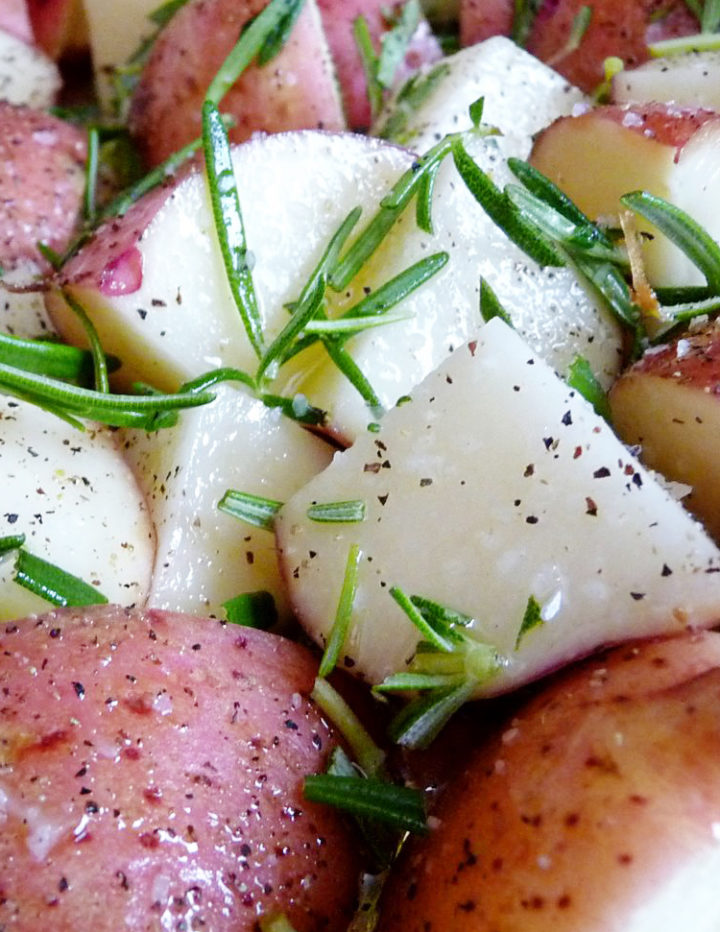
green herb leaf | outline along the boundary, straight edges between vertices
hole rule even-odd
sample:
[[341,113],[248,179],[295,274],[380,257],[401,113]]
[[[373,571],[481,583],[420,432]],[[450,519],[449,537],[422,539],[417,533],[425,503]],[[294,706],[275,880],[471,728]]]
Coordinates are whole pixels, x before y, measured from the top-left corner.
[[390,732],[392,739],[401,746],[414,749],[423,749],[428,747],[451,718],[472,696],[477,683],[464,677],[458,685],[451,685],[444,689],[433,689],[428,695],[422,696],[408,705],[392,722]]
[[107,598],[95,588],[77,577],[46,561],[20,548],[16,562],[14,579],[18,584],[56,606],[81,606],[107,603]]
[[398,70],[403,63],[410,42],[418,27],[421,17],[421,10],[418,0],[408,0],[402,6],[395,25],[381,37],[381,50],[377,70],[377,81],[385,89],[391,88]]
[[353,36],[360,57],[366,84],[367,95],[371,113],[371,120],[375,119],[381,110],[383,102],[383,89],[378,77],[379,58],[373,45],[372,38],[367,20],[364,15],[360,15],[353,22]]
[[341,591],[334,622],[320,663],[318,676],[322,678],[327,677],[336,666],[351,624],[353,604],[357,588],[360,562],[362,558],[362,552],[357,544],[352,544],[349,549]]
[[514,327],[510,316],[485,278],[480,280],[480,312],[482,319],[485,323],[496,317],[504,321],[508,326]]
[[374,819],[391,825],[400,830],[423,835],[428,831],[425,810],[422,795],[416,790],[370,778],[336,776],[329,774],[318,774],[305,777],[304,796],[311,801],[328,804],[356,815]]
[[216,106],[207,100],[202,108],[203,130],[203,146],[205,154],[210,197],[216,230],[231,291],[250,343],[258,356],[262,359],[264,347],[261,319],[248,260],[248,253],[242,216],[235,178],[231,152],[225,127]]
[[645,191],[635,191],[622,196],[620,200],[627,207],[651,222],[681,250],[706,278],[709,287],[715,293],[720,292],[720,245],[695,221],[684,211],[660,197]]
[[381,776],[384,770],[385,752],[377,745],[352,709],[344,699],[330,684],[326,679],[318,677],[315,681],[311,697],[344,738],[363,773],[369,776]]
[[257,57],[259,65],[266,64],[283,46],[304,4],[304,0],[271,0],[263,10],[244,27],[238,41],[217,72],[206,93],[206,101],[217,106],[230,88],[253,60]]
[[364,521],[366,516],[366,503],[362,500],[347,501],[313,504],[307,510],[307,515],[311,520],[322,523],[355,523]]
[[514,0],[514,13],[511,31],[511,38],[519,45],[523,47],[525,46],[532,28],[535,18],[544,0]]
[[607,395],[594,374],[587,359],[581,356],[577,356],[569,368],[567,379],[568,384],[592,405],[596,413],[609,423],[611,419],[611,413]]
[[218,503],[219,510],[243,521],[247,524],[267,530],[273,530],[275,516],[284,503],[248,493],[228,489]]
[[270,629],[277,623],[278,615],[275,601],[271,593],[264,591],[244,593],[222,603],[227,621],[234,624],[264,630]]
[[515,649],[517,651],[522,641],[532,630],[543,625],[544,623],[541,606],[537,599],[532,594],[528,600],[521,625],[516,638]]

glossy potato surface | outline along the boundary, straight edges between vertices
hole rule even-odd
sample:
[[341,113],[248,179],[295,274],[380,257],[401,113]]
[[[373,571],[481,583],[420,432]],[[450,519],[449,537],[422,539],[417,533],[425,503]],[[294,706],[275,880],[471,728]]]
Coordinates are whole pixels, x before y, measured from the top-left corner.
[[717,711],[720,694],[720,634],[710,633],[616,648],[561,676],[516,713],[495,738],[472,756],[462,776],[445,791],[431,836],[406,850],[402,867],[386,889],[385,910],[378,932],[649,932],[676,929],[710,932],[718,928],[720,913],[713,879],[720,863],[717,827],[720,822],[720,728]]
[[324,722],[305,697],[314,682],[315,660],[304,649],[272,635],[185,615],[104,608],[89,611],[62,610],[0,628],[0,864],[0,926],[7,928],[84,932],[203,929],[255,932],[259,916],[283,911],[298,932],[345,929],[355,886],[355,874],[349,838],[333,810],[305,803],[301,788],[305,774],[322,769],[333,740]]

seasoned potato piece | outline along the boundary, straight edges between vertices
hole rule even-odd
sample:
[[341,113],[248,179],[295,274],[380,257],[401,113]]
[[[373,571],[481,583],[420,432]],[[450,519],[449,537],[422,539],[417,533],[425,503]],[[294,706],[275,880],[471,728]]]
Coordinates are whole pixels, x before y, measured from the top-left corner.
[[7,928],[106,931],[192,928],[226,932],[256,932],[262,915],[284,912],[297,932],[345,930],[356,881],[353,845],[334,809],[312,805],[302,797],[303,776],[322,769],[334,741],[325,722],[305,697],[313,684],[315,661],[307,651],[276,636],[184,615],[157,612],[139,613],[111,607],[92,611],[65,610],[7,625],[0,634],[2,707],[0,861],[3,865],[0,923]]
[[709,932],[718,928],[720,911],[713,881],[718,867],[717,825],[720,819],[720,731],[716,720],[720,683],[720,634],[709,633],[623,647],[596,658],[552,683],[502,727],[495,738],[471,756],[461,777],[447,788],[430,838],[409,846],[401,868],[386,888],[385,914],[377,932],[581,932],[642,932],[678,928]]
[[48,265],[36,244],[43,243],[61,254],[67,246],[76,228],[82,202],[86,148],[84,132],[55,117],[27,107],[0,102],[0,163],[3,167],[0,177],[0,216],[2,220],[0,239],[0,266],[10,269],[30,259],[42,268]]

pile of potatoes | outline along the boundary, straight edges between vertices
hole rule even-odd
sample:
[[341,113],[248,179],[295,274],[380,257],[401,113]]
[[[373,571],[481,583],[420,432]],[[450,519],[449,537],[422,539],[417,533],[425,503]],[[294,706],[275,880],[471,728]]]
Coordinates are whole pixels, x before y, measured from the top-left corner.
[[[359,877],[371,866],[356,828],[345,815],[303,797],[304,776],[322,772],[344,738],[311,699],[320,653],[332,629],[349,549],[358,548],[360,568],[336,685],[347,695],[413,668],[420,636],[387,593],[401,587],[467,614],[465,637],[491,652],[496,666],[444,738],[423,752],[387,747],[389,774],[427,792],[428,832],[404,843],[373,914],[378,932],[653,931],[678,926],[713,932],[720,922],[713,881],[720,843],[717,718],[720,602],[717,489],[717,327],[704,320],[626,368],[624,333],[598,297],[568,269],[542,267],[522,254],[478,207],[448,159],[433,177],[434,227],[419,228],[411,206],[356,277],[324,298],[327,317],[340,317],[412,265],[434,256],[435,275],[398,305],[397,321],[358,334],[346,345],[379,394],[372,412],[315,345],[282,369],[270,388],[324,409],[323,427],[309,432],[237,381],[214,387],[215,401],[183,414],[177,426],[156,432],[89,424],[82,432],[17,395],[0,395],[0,537],[24,533],[28,550],[87,580],[109,605],[55,608],[17,583],[12,553],[0,560],[0,925],[28,930],[211,929],[250,932],[362,932],[372,925],[357,914]],[[546,0],[525,25],[519,4],[486,0],[423,3],[380,109],[372,108],[352,25],[361,14],[378,51],[404,13],[374,0],[307,0],[281,52],[266,65],[251,64],[223,100],[265,339],[272,342],[342,219],[360,204],[360,230],[392,188],[446,132],[471,131],[468,104],[485,95],[485,117],[502,135],[468,141],[469,153],[500,187],[511,180],[507,158],[531,159],[594,219],[611,222],[628,187],[645,187],[678,203],[720,240],[713,209],[718,125],[711,81],[696,79],[695,54],[679,66],[673,86],[698,88],[678,104],[650,56],[649,43],[697,32],[700,24],[684,1]],[[5,0],[0,3],[0,330],[6,335],[88,344],[71,299],[82,304],[107,351],[118,357],[114,390],[145,382],[167,393],[221,365],[250,372],[257,362],[229,295],[200,157],[189,161],[119,216],[87,228],[85,127],[49,112],[91,63],[93,94],[104,120],[124,119],[144,169],[152,169],[199,135],[206,89],[243,28],[267,7],[267,0],[187,0],[160,30],[150,18],[155,2]],[[695,269],[649,225],[639,231],[650,289],[703,285]],[[228,601],[247,592],[271,594],[283,636],[223,621]],[[614,431],[563,380],[577,354],[585,355],[609,397]],[[217,507],[230,487],[276,502],[274,525],[250,528]],[[129,98],[118,103],[112,74],[147,39],[152,41]],[[358,525],[317,522],[314,507],[357,497],[367,506]],[[478,318],[481,276],[497,291],[515,326]],[[604,107],[591,101],[610,55],[623,60]],[[398,702],[365,702],[370,731],[381,734]],[[438,85],[408,108],[405,80],[431,77]],[[540,601],[540,616],[528,631],[521,615],[529,594]],[[440,39],[450,29],[463,49],[445,56]],[[82,229],[90,235],[63,264],[55,265]],[[576,44],[570,36],[587,7],[590,23]]]

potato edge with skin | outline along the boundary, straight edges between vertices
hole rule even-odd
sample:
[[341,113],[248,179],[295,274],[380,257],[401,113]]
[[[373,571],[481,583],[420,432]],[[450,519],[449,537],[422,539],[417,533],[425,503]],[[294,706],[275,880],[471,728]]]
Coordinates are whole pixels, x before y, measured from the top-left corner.
[[[349,547],[356,544],[363,554],[349,633],[343,649],[355,673],[374,683],[407,667],[420,637],[389,594],[395,586],[471,616],[470,636],[497,649],[502,662],[496,676],[478,685],[477,695],[491,695],[512,689],[605,644],[717,621],[719,552],[698,524],[646,473],[583,399],[576,396],[505,324],[495,319],[481,329],[472,347],[461,347],[412,393],[412,399],[385,415],[379,433],[362,437],[283,506],[275,522],[284,575],[299,620],[320,644],[325,642],[338,602]],[[328,527],[309,520],[306,510],[313,502],[364,500],[367,510],[364,522]],[[530,595],[539,601],[545,622],[516,643]]]

